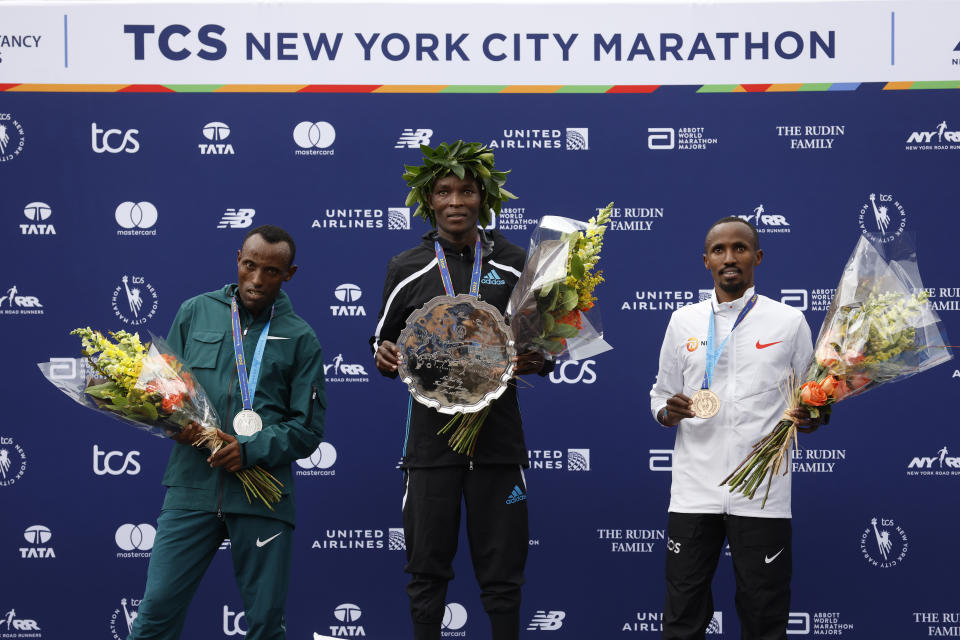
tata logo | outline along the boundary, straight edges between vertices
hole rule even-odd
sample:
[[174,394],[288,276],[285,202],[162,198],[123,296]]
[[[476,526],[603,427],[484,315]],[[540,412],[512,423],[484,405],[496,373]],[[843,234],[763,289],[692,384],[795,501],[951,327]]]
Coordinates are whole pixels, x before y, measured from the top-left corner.
[[332,636],[337,637],[357,637],[366,636],[363,626],[354,624],[362,615],[362,611],[357,605],[349,603],[344,603],[336,607],[334,611],[334,616],[340,624],[334,625],[330,625],[329,629]]
[[[359,286],[349,283],[345,283],[336,287],[334,291],[335,298],[339,301],[349,303],[354,302],[360,299],[362,295],[362,291]],[[329,306],[333,316],[366,316],[365,310],[363,305],[343,304]]]
[[552,383],[559,384],[563,383],[572,384],[580,383],[587,384],[592,384],[596,382],[597,376],[593,368],[596,364],[595,359],[581,361],[575,360],[570,360],[559,362],[549,376]]
[[95,474],[99,476],[110,475],[114,476],[125,475],[138,475],[141,469],[141,466],[137,458],[141,453],[138,451],[131,451],[127,453],[120,451],[103,451],[95,444],[93,447],[93,470]]
[[230,127],[224,123],[220,122],[211,122],[203,126],[202,131],[202,135],[209,142],[197,144],[201,155],[236,155],[232,144],[223,142],[230,136]]
[[117,154],[122,152],[131,153],[137,153],[140,148],[140,142],[134,137],[140,133],[138,129],[131,129],[124,131],[117,129],[101,129],[95,122],[91,124],[91,140],[92,150],[96,153],[100,154],[105,153]]
[[243,611],[237,612],[232,611],[228,605],[223,605],[223,633],[227,636],[247,636],[247,631],[245,621],[245,614]]
[[27,542],[33,546],[20,548],[21,558],[28,559],[34,559],[57,558],[53,548],[42,546],[49,542],[52,537],[52,533],[50,529],[43,525],[31,525],[24,530],[24,537]]
[[20,224],[21,235],[57,235],[53,225],[44,223],[52,214],[52,210],[49,204],[41,202],[30,202],[24,208],[24,216],[32,222],[28,224]]

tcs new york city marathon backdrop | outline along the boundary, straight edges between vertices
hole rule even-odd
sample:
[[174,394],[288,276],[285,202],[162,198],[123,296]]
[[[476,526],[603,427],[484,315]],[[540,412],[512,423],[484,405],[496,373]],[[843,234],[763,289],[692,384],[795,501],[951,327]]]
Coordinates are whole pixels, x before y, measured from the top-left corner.
[[[511,91],[508,85],[459,78],[459,90],[328,86],[316,75],[310,92],[270,87],[217,91],[211,83],[188,90],[149,76],[113,78],[114,85],[30,85],[29,48],[70,47],[29,24],[8,31],[0,13],[0,154],[0,318],[3,422],[0,428],[0,638],[126,638],[142,594],[163,491],[160,482],[171,444],[76,405],[43,379],[35,364],[48,361],[66,377],[80,344],[68,331],[79,326],[165,334],[182,300],[236,280],[236,253],[247,230],[263,223],[283,226],[296,239],[298,274],[284,288],[324,346],[328,406],[325,440],[311,456],[295,463],[298,518],[288,613],[288,637],[407,638],[409,622],[401,515],[402,477],[398,470],[408,395],[402,383],[378,375],[367,342],[375,327],[387,261],[418,242],[429,227],[404,204],[403,165],[420,163],[419,145],[460,139],[488,143],[517,198],[506,205],[494,226],[524,248],[539,217],[550,214],[585,220],[610,201],[616,202],[601,261],[606,281],[597,289],[605,338],[615,349],[589,360],[560,362],[549,377],[530,377],[519,393],[531,466],[527,474],[531,534],[521,633],[526,638],[659,638],[673,431],[659,427],[648,411],[660,345],[671,312],[708,296],[713,283],[702,262],[704,232],[718,218],[735,214],[757,225],[765,258],[755,273],[758,292],[802,310],[816,336],[850,250],[886,214],[888,236],[915,238],[923,281],[954,342],[960,338],[957,171],[960,161],[960,96],[953,42],[929,57],[944,82],[910,83],[894,68],[888,81],[803,79],[791,85],[690,82],[650,82],[626,68],[620,87]],[[960,634],[956,542],[960,455],[957,415],[960,373],[956,361],[837,407],[830,425],[802,439],[793,457],[794,574],[789,632],[799,638],[927,638]],[[849,41],[822,19],[809,29],[731,27],[738,37],[682,38],[681,58],[706,45],[748,67],[755,59],[783,67],[798,48],[828,75]],[[246,627],[226,541],[192,602],[184,638],[243,637]],[[489,633],[463,538],[442,637],[483,638]],[[739,638],[729,549],[717,569],[712,637]],[[165,23],[205,24],[206,15],[189,22],[181,13],[167,20],[147,15],[146,59],[162,59],[155,37]],[[530,53],[532,42],[507,33],[494,51]],[[642,43],[657,62],[665,40],[651,31]],[[635,32],[621,38],[623,62],[636,44]],[[889,30],[875,36],[887,65]],[[134,60],[131,35],[122,54]],[[925,38],[921,28],[901,48]]]

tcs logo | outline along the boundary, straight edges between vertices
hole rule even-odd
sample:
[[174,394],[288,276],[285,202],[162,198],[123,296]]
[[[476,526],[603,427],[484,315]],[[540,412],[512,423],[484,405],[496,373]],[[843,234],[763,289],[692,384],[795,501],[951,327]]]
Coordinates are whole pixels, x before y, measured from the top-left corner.
[[597,377],[596,373],[593,368],[596,364],[595,359],[581,361],[575,360],[569,360],[557,363],[554,369],[549,376],[551,382],[558,384],[564,383],[573,384],[579,383],[588,384],[592,384],[596,381]]
[[[117,129],[100,129],[95,122],[91,124],[91,140],[92,150],[96,153],[108,153],[115,154],[123,152],[130,153],[137,153],[140,148],[140,142],[133,136],[139,134],[139,129],[131,129],[124,131]],[[116,145],[110,142],[111,138],[120,140]]]
[[138,475],[142,467],[136,457],[140,455],[140,451],[131,451],[125,454],[121,451],[103,451],[95,444],[93,447],[93,470],[95,474],[99,476],[110,475],[116,476],[123,475]]

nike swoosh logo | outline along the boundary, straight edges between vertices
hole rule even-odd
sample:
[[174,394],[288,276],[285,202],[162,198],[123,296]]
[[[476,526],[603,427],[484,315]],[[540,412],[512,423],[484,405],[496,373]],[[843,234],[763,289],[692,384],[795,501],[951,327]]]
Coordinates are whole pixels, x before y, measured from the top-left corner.
[[262,541],[258,537],[255,545],[259,548],[264,546],[282,534],[282,532],[280,532]]
[[269,335],[267,337],[268,340],[286,340],[290,339],[289,337],[285,337]]
[[762,349],[778,344],[779,344],[783,341],[770,342],[772,343],[761,344],[758,339],[756,343],[756,348],[758,349]]
[[765,563],[768,564],[772,562],[781,554],[784,549],[783,548],[771,557],[767,556],[765,556]]

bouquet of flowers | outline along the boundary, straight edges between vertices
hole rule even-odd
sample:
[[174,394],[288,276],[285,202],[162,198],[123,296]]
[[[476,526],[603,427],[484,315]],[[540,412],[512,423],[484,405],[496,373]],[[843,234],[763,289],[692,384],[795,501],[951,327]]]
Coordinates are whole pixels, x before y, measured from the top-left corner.
[[[110,332],[105,335],[88,327],[75,329],[70,335],[80,335],[84,359],[73,359],[69,370],[75,374],[66,377],[48,363],[38,364],[45,377],[73,400],[87,407],[104,412],[124,422],[162,437],[173,435],[194,422],[201,426],[201,434],[193,446],[205,446],[213,454],[226,444],[218,433],[219,419],[205,391],[160,338],[152,336],[152,343],[143,344],[138,334],[124,331]],[[235,472],[250,502],[256,496],[269,508],[280,500],[282,483],[261,467],[255,466]]]
[[949,360],[952,356],[946,349],[947,338],[939,317],[926,303],[929,293],[922,287],[914,251],[908,251],[899,259],[887,259],[880,248],[863,235],[846,265],[816,342],[813,359],[801,380],[791,375],[780,385],[787,398],[787,411],[770,434],[755,444],[751,452],[722,483],[752,499],[760,485],[766,480],[765,503],[773,477],[783,468],[784,475],[788,472],[790,446],[797,443],[797,425],[789,411],[804,406],[814,418],[829,414],[833,404],[887,383],[901,380]]
[[613,202],[586,223],[576,220],[555,216],[544,216],[532,234],[526,264],[519,280],[511,295],[508,313],[518,352],[535,350],[554,358],[566,355],[577,360],[587,358],[613,348],[604,341],[599,313],[594,307],[597,298],[593,295],[595,287],[603,281],[602,272],[595,270],[600,257],[604,233],[612,212]]

